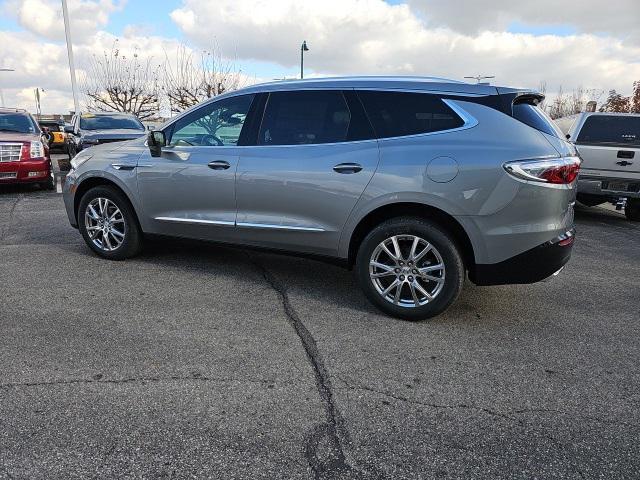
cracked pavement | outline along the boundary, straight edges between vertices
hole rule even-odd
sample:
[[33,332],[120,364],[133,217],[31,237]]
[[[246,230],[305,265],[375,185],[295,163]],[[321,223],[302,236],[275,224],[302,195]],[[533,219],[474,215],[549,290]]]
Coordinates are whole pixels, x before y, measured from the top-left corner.
[[142,256],[122,263],[95,258],[67,222],[60,195],[25,187],[5,187],[0,190],[0,366],[0,478],[113,478],[444,478],[635,478],[640,468],[640,318],[637,307],[640,278],[640,227],[603,208],[580,208],[577,213],[578,238],[571,264],[551,283],[484,288],[467,284],[455,307],[431,322],[407,323],[380,315],[361,295],[350,271],[314,261],[184,241],[151,242]]

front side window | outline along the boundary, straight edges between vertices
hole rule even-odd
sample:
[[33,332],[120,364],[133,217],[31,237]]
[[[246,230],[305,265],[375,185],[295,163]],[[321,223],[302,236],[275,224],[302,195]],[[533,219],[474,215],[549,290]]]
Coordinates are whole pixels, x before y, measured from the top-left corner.
[[379,138],[385,138],[428,133],[453,129],[461,126],[465,123],[451,108],[435,95],[423,93],[378,91],[364,91],[358,93],[376,133]]
[[29,116],[25,114],[13,113],[7,114],[0,114],[0,132],[32,133],[37,133],[37,127]]
[[127,129],[144,130],[144,127],[138,119],[134,117],[126,115],[101,115],[83,114],[80,118],[80,128],[84,130],[100,130],[123,129]]
[[581,129],[576,142],[577,144],[608,145],[636,147],[640,147],[640,116],[614,115],[592,115],[586,119]]
[[258,145],[293,145],[316,144],[345,142],[348,138],[351,115],[342,92],[338,90],[303,91],[275,92],[270,94],[267,103],[259,133]]
[[253,100],[254,95],[242,95],[207,104],[182,118],[174,124],[169,144],[176,146],[237,146],[245,121]]

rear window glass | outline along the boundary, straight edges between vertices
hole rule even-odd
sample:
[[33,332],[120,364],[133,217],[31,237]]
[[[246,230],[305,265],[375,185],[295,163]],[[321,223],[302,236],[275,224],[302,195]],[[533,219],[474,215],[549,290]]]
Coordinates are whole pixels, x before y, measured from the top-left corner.
[[372,123],[378,137],[383,138],[427,133],[458,128],[464,124],[463,120],[437,96],[428,94],[405,92],[359,91],[358,94]]
[[635,116],[594,115],[587,118],[578,135],[576,144],[603,144],[640,147],[640,116]]
[[548,115],[543,110],[536,106],[528,103],[518,103],[513,105],[513,117],[529,126],[547,134],[560,138],[564,137],[563,133]]

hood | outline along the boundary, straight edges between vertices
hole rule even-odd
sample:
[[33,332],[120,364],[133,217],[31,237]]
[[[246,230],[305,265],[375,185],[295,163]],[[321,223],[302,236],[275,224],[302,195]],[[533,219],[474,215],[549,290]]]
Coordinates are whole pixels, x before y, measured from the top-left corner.
[[83,138],[92,139],[132,139],[147,135],[146,134],[146,131],[142,130],[130,129],[106,129],[104,130],[83,130],[82,133]]
[[24,142],[41,141],[40,133],[26,133],[12,132],[0,131],[0,142]]

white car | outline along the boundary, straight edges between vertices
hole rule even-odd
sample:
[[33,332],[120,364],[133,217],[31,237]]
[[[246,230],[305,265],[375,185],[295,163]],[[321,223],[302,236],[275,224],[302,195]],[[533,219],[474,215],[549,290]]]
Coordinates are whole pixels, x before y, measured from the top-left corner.
[[583,162],[578,183],[578,201],[586,205],[592,206],[611,201],[620,209],[624,208],[627,219],[640,222],[640,114],[592,112],[579,114],[556,121],[571,142],[575,143]]

